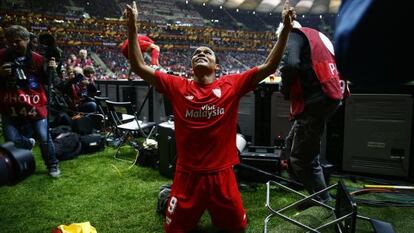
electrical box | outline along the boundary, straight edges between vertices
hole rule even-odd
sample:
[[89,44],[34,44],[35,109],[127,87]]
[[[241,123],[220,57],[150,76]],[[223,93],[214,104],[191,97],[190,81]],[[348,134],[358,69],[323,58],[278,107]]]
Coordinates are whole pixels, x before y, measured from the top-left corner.
[[408,177],[410,173],[410,162],[412,134],[412,123],[413,101],[411,95],[399,94],[353,94],[346,100],[345,111],[344,136],[343,163],[342,164],[344,172],[345,171],[404,177]]

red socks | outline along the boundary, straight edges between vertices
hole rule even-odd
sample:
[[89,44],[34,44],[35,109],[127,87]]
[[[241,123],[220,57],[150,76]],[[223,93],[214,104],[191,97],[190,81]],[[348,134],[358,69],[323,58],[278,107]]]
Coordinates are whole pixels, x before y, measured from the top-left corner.
[[159,66],[159,62],[158,58],[159,60],[160,51],[156,49],[152,49],[151,52],[151,65],[154,65]]

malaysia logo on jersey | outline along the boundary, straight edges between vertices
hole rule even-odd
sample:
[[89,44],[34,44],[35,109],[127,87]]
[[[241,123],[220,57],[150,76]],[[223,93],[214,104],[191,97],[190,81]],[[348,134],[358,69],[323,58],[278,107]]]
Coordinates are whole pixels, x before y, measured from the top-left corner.
[[186,118],[204,118],[209,119],[222,115],[224,115],[225,111],[224,108],[219,107],[215,105],[210,105],[206,104],[199,109],[197,110],[191,109],[187,109],[185,115]]
[[217,88],[216,88],[212,90],[215,95],[219,98],[221,97],[221,89]]

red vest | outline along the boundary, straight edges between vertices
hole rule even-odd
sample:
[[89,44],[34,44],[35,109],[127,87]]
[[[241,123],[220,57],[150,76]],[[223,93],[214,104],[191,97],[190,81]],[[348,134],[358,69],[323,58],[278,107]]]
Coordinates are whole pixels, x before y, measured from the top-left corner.
[[[32,53],[33,66],[29,68],[25,67],[24,72],[27,78],[27,82],[24,86],[0,87],[0,113],[13,117],[18,117],[36,119],[43,119],[47,117],[47,99],[45,90],[43,84],[40,79],[42,75],[46,75],[43,71],[43,57],[36,53]],[[0,64],[5,64],[5,49],[0,50]],[[0,77],[0,81],[1,85],[7,85],[7,79],[14,79],[7,77]]]
[[[347,88],[346,83],[340,80],[340,76],[337,70],[333,49],[333,45],[327,37],[314,29],[304,27],[298,30],[307,38],[310,46],[311,60],[313,69],[321,85],[323,93],[329,98],[335,100],[341,100],[344,95],[348,95],[349,91]],[[298,77],[291,87],[290,93],[291,107],[291,116],[294,117],[301,113],[304,109],[304,101],[302,92],[302,88]]]

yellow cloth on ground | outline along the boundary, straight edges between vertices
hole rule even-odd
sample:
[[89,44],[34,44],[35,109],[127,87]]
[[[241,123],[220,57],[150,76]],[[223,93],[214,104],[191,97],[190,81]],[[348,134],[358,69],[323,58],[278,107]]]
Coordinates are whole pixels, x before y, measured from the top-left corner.
[[81,223],[75,223],[68,225],[70,226],[64,225],[62,225],[58,226],[58,230],[59,228],[62,232],[63,233],[97,233],[96,229],[92,226],[91,226],[90,222],[85,222]]

